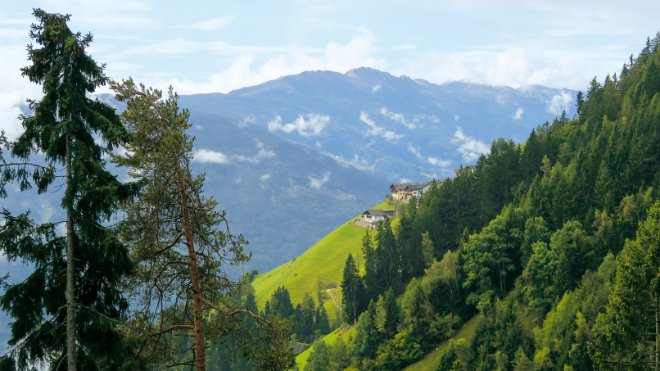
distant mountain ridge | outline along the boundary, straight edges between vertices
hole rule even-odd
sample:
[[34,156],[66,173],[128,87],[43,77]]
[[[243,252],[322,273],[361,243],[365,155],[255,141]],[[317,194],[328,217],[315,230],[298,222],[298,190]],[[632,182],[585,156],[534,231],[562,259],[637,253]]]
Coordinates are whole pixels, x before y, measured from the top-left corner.
[[198,165],[209,175],[208,187],[227,210],[236,230],[245,233],[255,254],[251,266],[264,271],[294,257],[345,220],[383,199],[391,182],[406,180],[420,181],[453,176],[453,169],[476,161],[480,154],[489,150],[491,141],[499,137],[525,140],[533,128],[559,115],[564,109],[570,118],[574,115],[575,91],[534,86],[515,89],[462,82],[450,82],[439,85],[405,76],[398,77],[370,68],[358,68],[344,73],[328,71],[309,71],[230,92],[181,96],[181,105],[190,109],[196,143]]
[[[256,268],[263,272],[294,258],[345,221],[384,199],[390,183],[405,180],[421,181],[452,176],[452,168],[474,162],[481,152],[488,151],[491,141],[499,137],[524,140],[534,127],[560,114],[563,108],[570,117],[574,115],[574,91],[536,86],[517,89],[456,82],[437,85],[424,80],[396,76],[369,68],[359,68],[346,72],[312,71],[285,77],[225,94],[217,93],[180,96],[180,105],[191,110],[191,135],[196,136],[194,168],[207,174],[207,193],[220,200],[220,207],[227,210],[232,232],[244,234],[251,243],[246,247],[255,254],[244,269]],[[58,216],[59,203],[50,192],[39,197],[32,192],[23,195],[9,188],[10,196],[2,201],[2,206],[11,210],[33,209],[33,217],[45,221]],[[28,268],[19,263],[9,263],[0,255],[0,272],[11,272],[18,280]],[[7,328],[0,326],[0,341],[7,338]],[[100,97],[120,108],[110,95]]]
[[[535,86],[516,89],[461,82],[439,84],[362,67],[343,73],[328,71],[310,71],[283,77],[255,86],[238,89],[226,94],[216,93],[180,96],[180,105],[191,110],[191,135],[196,136],[195,168],[207,173],[208,192],[216,197],[227,211],[234,232],[244,234],[250,241],[248,248],[255,253],[247,268],[269,269],[295,257],[345,220],[383,199],[390,183],[403,180],[421,181],[452,176],[452,169],[475,161],[481,152],[488,151],[491,141],[499,137],[524,140],[533,127],[553,118],[564,109],[569,117],[574,114],[574,91]],[[2,200],[9,208],[21,208],[20,198]],[[118,106],[110,95],[100,97]]]
[[425,80],[394,76],[388,73],[368,68],[357,68],[344,74],[328,71],[313,71],[284,77],[255,86],[239,89],[226,94],[210,94],[182,97],[182,102],[194,112],[205,111],[224,116],[240,125],[258,127],[286,139],[315,149],[347,164],[374,170],[394,179],[427,179],[450,176],[451,169],[463,163],[474,162],[482,150],[488,150],[491,141],[500,136],[523,141],[532,128],[565,112],[569,117],[573,116],[575,91],[534,86],[520,88],[496,87],[463,82],[451,82],[438,85]]

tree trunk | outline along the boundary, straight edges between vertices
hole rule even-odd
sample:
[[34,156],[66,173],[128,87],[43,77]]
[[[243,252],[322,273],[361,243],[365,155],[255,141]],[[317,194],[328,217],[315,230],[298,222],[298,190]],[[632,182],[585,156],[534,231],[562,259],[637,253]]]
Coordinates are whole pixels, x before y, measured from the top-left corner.
[[189,210],[187,188],[183,171],[180,167],[177,168],[178,178],[178,186],[181,199],[182,214],[184,234],[188,250],[188,261],[191,279],[193,299],[193,329],[195,337],[195,348],[194,354],[196,371],[205,371],[205,341],[202,326],[202,320],[203,316],[199,273],[197,265],[196,255],[194,247],[193,233]]
[[[67,204],[67,227],[66,238],[67,242],[66,295],[66,337],[67,359],[67,367],[68,371],[76,371],[76,352],[77,350],[75,336],[76,329],[75,320],[75,298],[74,275],[74,245],[73,240],[74,234],[72,208],[72,204]],[[67,134],[66,143],[66,191],[70,193],[72,166],[72,159],[70,138]]]
[[656,290],[655,301],[655,370],[660,371],[660,295],[658,295]]

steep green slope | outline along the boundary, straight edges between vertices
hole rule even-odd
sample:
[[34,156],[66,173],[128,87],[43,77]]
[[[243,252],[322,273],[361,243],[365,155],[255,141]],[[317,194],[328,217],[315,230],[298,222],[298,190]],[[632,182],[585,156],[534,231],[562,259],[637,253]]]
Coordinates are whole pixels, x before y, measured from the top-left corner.
[[[320,240],[300,256],[263,274],[258,275],[253,282],[258,307],[262,309],[277,287],[284,286],[289,291],[291,300],[294,305],[301,302],[307,292],[316,300],[318,290],[321,289],[324,297],[324,305],[331,320],[337,318],[336,305],[341,306],[341,291],[339,287],[342,277],[344,265],[350,252],[356,258],[361,269],[364,260],[361,247],[366,228],[355,225],[353,219],[343,224]],[[386,201],[374,207],[381,208],[392,207]]]
[[[354,336],[356,332],[356,328],[353,326],[349,327],[341,327],[335,330],[329,334],[320,339],[320,341],[324,341],[325,343],[332,346],[340,339],[346,344],[348,344]],[[306,350],[296,356],[296,365],[299,370],[304,370],[305,366],[310,355],[313,350],[313,345]]]
[[476,332],[476,329],[479,323],[480,316],[477,315],[465,323],[459,331],[450,339],[439,344],[435,349],[430,352],[421,360],[405,368],[404,371],[415,371],[434,370],[438,368],[441,358],[450,345],[450,341],[457,341],[462,339],[469,343],[471,342]]

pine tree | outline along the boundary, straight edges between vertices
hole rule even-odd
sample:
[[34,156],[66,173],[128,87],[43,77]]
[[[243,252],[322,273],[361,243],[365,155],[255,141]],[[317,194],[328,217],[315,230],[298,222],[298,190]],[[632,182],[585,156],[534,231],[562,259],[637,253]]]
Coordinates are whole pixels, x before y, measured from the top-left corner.
[[330,350],[328,346],[323,339],[322,339],[314,343],[312,351],[309,356],[307,363],[304,369],[306,371],[331,371],[330,356]]
[[357,325],[357,331],[353,345],[353,350],[358,357],[365,358],[372,358],[375,354],[380,340],[376,324],[376,305],[372,300],[367,307],[367,310],[360,315]]
[[617,259],[617,268],[615,282],[605,312],[599,315],[593,330],[597,339],[594,353],[597,368],[653,369],[660,370],[660,263],[660,201],[656,201],[649,211],[647,219],[640,223],[636,239],[632,241],[628,240]]
[[272,295],[269,303],[269,307],[270,311],[266,313],[270,317],[276,317],[282,319],[288,319],[293,316],[294,310],[290,297],[289,291],[285,287],[279,286]]
[[330,333],[330,326],[328,317],[327,312],[324,307],[322,302],[317,307],[315,314],[314,320],[316,332],[320,335],[324,335]]
[[380,296],[376,306],[376,325],[379,331],[384,334],[386,338],[392,337],[396,332],[399,321],[400,313],[393,290],[390,288],[384,293],[386,294]]
[[188,111],[179,109],[177,96],[171,87],[165,99],[160,91],[139,86],[130,80],[112,84],[117,100],[128,104],[122,115],[131,135],[125,155],[115,157],[116,163],[129,167],[129,175],[143,183],[145,188],[134,201],[125,205],[125,219],[120,226],[122,236],[131,246],[131,253],[137,267],[132,287],[141,301],[141,311],[146,317],[141,324],[135,323],[156,343],[175,331],[185,331],[194,335],[194,363],[197,370],[204,370],[206,366],[205,356],[206,338],[211,325],[204,322],[204,313],[213,308],[222,318],[241,313],[257,316],[243,308],[237,308],[222,303],[222,294],[239,285],[230,279],[222,267],[225,263],[236,265],[250,258],[243,253],[244,238],[230,233],[225,211],[216,211],[217,201],[203,195],[204,175],[193,176],[190,166],[193,141],[185,132],[190,127]]
[[[53,369],[100,368],[121,368],[129,353],[116,327],[128,306],[118,287],[120,281],[132,268],[126,249],[107,225],[119,204],[134,193],[135,187],[123,185],[106,169],[103,157],[125,141],[126,132],[113,108],[88,96],[107,81],[102,68],[86,52],[92,41],[92,34],[73,33],[68,27],[69,15],[51,14],[36,8],[33,13],[37,20],[31,27],[30,36],[38,46],[28,45],[28,59],[32,64],[22,69],[23,76],[42,86],[43,98],[29,101],[30,115],[21,117],[25,131],[12,146],[13,157],[27,161],[31,155],[43,152],[48,169],[55,169],[58,165],[64,168],[63,182],[64,190],[61,205],[66,215],[64,237],[56,233],[55,224],[35,226],[28,215],[13,217],[5,213],[6,221],[0,232],[0,243],[9,259],[30,262],[36,270],[24,281],[9,287],[0,300],[0,304],[14,319],[10,343],[20,368],[39,362],[50,363]],[[37,172],[35,179],[39,192],[45,192],[56,178],[53,172]]]
[[396,292],[400,292],[402,286],[402,264],[400,247],[392,231],[390,221],[386,219],[378,224],[378,234],[376,239],[377,245],[375,252],[377,282],[379,282],[378,289],[372,294],[379,295],[385,292],[388,288],[392,288]]
[[379,280],[377,269],[377,258],[375,250],[373,246],[373,242],[368,230],[367,230],[362,240],[362,248],[364,259],[365,268],[364,281],[366,296],[365,302],[376,298],[381,284]]
[[342,312],[344,321],[349,324],[354,323],[364,308],[364,287],[362,279],[359,275],[354,263],[353,257],[349,253],[344,269],[342,283],[341,283],[343,295],[342,296]]
[[413,277],[420,276],[424,271],[425,266],[424,255],[422,248],[422,235],[416,232],[413,226],[413,222],[416,211],[416,201],[412,201],[404,209],[405,211],[401,213],[400,223],[398,228],[397,241],[399,246],[401,266],[401,278],[403,283],[407,282]]
[[429,268],[433,262],[435,258],[433,241],[431,240],[429,232],[424,232],[421,236],[421,243],[422,253],[424,260],[424,267]]

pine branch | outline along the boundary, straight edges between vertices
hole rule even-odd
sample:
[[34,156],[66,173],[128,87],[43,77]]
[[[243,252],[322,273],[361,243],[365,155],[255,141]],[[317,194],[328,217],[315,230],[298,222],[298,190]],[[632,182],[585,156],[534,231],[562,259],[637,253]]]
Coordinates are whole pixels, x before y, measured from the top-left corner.
[[156,336],[160,335],[164,333],[170,332],[178,330],[193,330],[193,325],[185,324],[181,324],[177,325],[174,325],[156,332],[150,333],[147,335],[152,336]]

